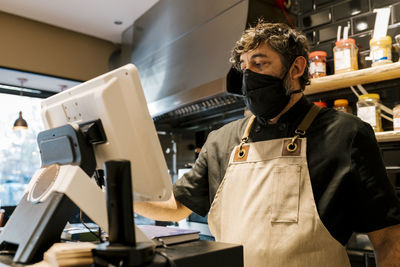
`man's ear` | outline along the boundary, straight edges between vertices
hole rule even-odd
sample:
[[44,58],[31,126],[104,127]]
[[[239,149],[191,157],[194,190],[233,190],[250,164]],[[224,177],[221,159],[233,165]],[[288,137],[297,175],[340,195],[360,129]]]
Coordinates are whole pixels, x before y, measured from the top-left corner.
[[289,71],[289,76],[292,81],[296,80],[301,77],[304,73],[306,66],[307,62],[305,58],[302,56],[298,56],[293,63]]

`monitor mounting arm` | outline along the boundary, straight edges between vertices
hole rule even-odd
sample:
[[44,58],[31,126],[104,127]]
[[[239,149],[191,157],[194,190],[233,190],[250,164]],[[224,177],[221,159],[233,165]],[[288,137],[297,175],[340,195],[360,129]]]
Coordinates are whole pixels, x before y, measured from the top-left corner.
[[[53,243],[59,241],[61,233],[66,223],[72,214],[74,204],[84,211],[88,216],[102,228],[108,231],[106,200],[105,194],[91,177],[96,170],[96,163],[93,145],[107,142],[100,119],[82,124],[77,127],[68,124],[63,126],[41,132],[38,136],[38,143],[40,150],[42,162],[42,167],[35,172],[22,199],[11,216],[0,236],[0,249],[15,251],[14,262],[26,263],[38,260]],[[145,236],[141,233],[136,233],[137,240],[144,240]]]

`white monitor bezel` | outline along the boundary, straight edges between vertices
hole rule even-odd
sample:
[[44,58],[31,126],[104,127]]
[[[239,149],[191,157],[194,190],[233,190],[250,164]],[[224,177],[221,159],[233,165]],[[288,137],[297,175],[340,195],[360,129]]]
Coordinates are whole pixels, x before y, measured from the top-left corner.
[[97,119],[101,119],[107,139],[106,143],[94,146],[97,168],[102,169],[104,162],[108,160],[122,159],[131,160],[132,183],[135,201],[157,201],[169,199],[172,191],[172,185],[167,166],[152,118],[150,116],[137,69],[133,64],[128,64],[57,94],[42,101],[42,118],[45,129],[51,129],[67,124],[77,127],[78,124]]

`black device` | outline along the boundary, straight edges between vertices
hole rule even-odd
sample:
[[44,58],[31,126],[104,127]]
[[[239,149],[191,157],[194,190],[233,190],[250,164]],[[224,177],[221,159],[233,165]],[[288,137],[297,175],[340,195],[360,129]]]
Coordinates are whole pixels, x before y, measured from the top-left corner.
[[154,257],[154,244],[150,242],[136,242],[135,235],[132,192],[131,175],[131,169],[130,162],[126,160],[121,160],[117,161],[107,161],[105,164],[105,177],[107,209],[109,230],[109,242],[98,245],[96,249],[93,248],[94,266],[107,266],[110,264],[117,266],[141,266],[152,261]]

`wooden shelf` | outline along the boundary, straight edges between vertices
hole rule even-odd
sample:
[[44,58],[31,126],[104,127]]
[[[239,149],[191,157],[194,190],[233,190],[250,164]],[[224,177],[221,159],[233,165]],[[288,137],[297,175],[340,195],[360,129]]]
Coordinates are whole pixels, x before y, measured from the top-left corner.
[[311,80],[311,84],[307,86],[304,93],[307,95],[325,92],[357,85],[358,84],[364,84],[398,78],[400,78],[400,62],[393,63],[364,69],[338,74],[312,79]]
[[386,131],[384,132],[376,132],[375,135],[378,142],[389,142],[400,141],[400,131]]
[[[308,95],[331,91],[338,89],[346,88],[360,84],[365,84],[393,79],[400,78],[400,62],[396,62],[390,64],[382,65],[365,69],[322,77],[313,79],[311,79],[311,84],[307,86],[304,93]],[[378,142],[387,142],[400,141],[400,131],[387,131],[385,132],[379,132],[375,133]]]

